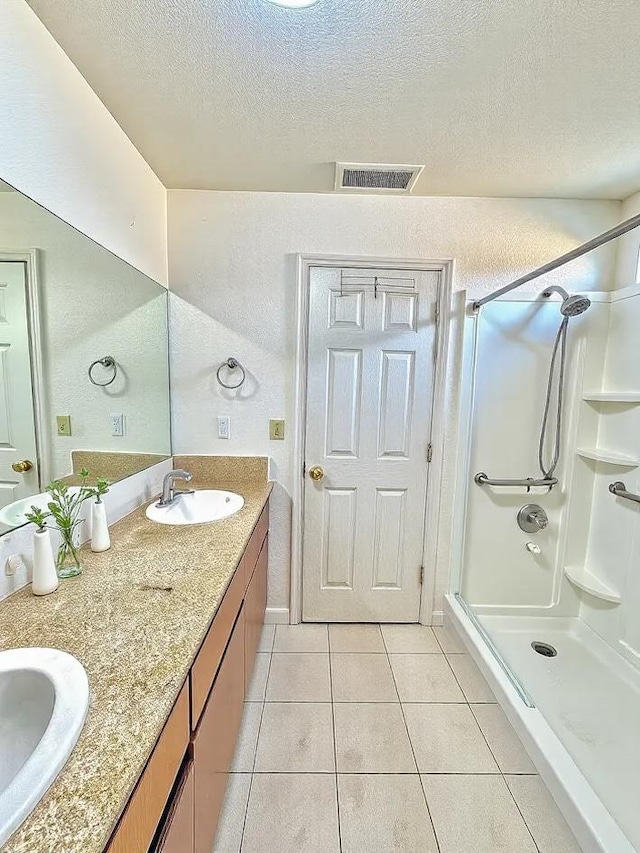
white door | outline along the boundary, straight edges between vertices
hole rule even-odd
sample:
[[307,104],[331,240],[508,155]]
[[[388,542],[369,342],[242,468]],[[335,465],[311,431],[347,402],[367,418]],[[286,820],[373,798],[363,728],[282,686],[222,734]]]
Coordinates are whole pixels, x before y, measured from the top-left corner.
[[[39,485],[30,356],[25,263],[20,262],[0,262],[0,509],[14,501],[39,492]],[[28,471],[23,473],[15,472],[11,466],[25,460],[34,466]]]
[[[415,622],[419,619],[426,494],[434,376],[436,311],[440,272],[425,272],[312,268],[310,274],[310,304],[307,388],[303,562],[303,619],[310,621]],[[315,473],[324,476],[315,482],[310,476]]]

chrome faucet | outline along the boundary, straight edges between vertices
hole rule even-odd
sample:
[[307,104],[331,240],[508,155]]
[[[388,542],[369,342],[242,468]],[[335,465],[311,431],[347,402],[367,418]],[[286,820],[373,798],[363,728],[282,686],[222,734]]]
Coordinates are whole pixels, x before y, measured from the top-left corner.
[[549,518],[544,508],[537,504],[527,504],[519,510],[517,517],[517,522],[520,529],[527,533],[532,534],[546,529],[549,525]]
[[193,493],[194,489],[180,490],[175,489],[175,480],[182,480],[189,482],[192,478],[192,474],[186,470],[180,469],[174,469],[163,477],[162,495],[156,506],[163,507],[171,505],[180,496]]

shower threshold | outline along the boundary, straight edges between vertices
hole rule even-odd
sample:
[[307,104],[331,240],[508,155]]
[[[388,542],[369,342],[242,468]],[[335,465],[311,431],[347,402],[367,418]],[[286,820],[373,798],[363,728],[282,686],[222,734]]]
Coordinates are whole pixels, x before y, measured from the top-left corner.
[[[640,848],[640,673],[612,649],[580,619],[553,617],[479,616],[480,632],[455,597],[447,596],[446,612],[479,665],[586,853],[636,853]],[[535,707],[527,707],[482,637],[482,633],[489,635],[503,661],[525,687]],[[532,646],[537,643],[545,644],[556,651],[556,655],[539,654]]]

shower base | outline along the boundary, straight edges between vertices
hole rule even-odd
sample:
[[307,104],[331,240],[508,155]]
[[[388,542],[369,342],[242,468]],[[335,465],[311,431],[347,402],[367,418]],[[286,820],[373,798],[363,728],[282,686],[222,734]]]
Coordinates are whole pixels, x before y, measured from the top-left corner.
[[[458,601],[449,595],[445,611],[484,673],[586,853],[633,853],[640,850],[640,672],[618,655],[596,634],[578,619],[546,617],[482,616],[478,620],[491,639],[507,666],[525,688],[536,707],[526,706]],[[557,653],[554,657],[537,653],[532,647],[536,642],[551,646]]]

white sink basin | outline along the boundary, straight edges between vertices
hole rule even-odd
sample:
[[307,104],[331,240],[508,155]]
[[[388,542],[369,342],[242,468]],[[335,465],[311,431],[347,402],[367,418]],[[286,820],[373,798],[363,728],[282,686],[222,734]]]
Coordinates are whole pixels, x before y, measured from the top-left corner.
[[[25,512],[30,512],[32,506],[35,506],[42,510],[46,509],[51,499],[50,494],[44,493],[30,496],[11,503],[0,509],[0,523],[8,526],[12,528],[26,524]],[[70,487],[69,492],[72,494],[78,492],[80,487]]]
[[45,648],[23,648],[0,652],[0,847],[37,804],[65,764],[82,730],[89,704],[89,686],[84,668],[74,657],[64,652]]
[[169,506],[161,507],[156,502],[147,507],[146,514],[151,521],[169,525],[188,525],[203,524],[225,519],[238,512],[244,505],[244,498],[236,493],[218,490],[199,490],[192,493],[179,496]]

